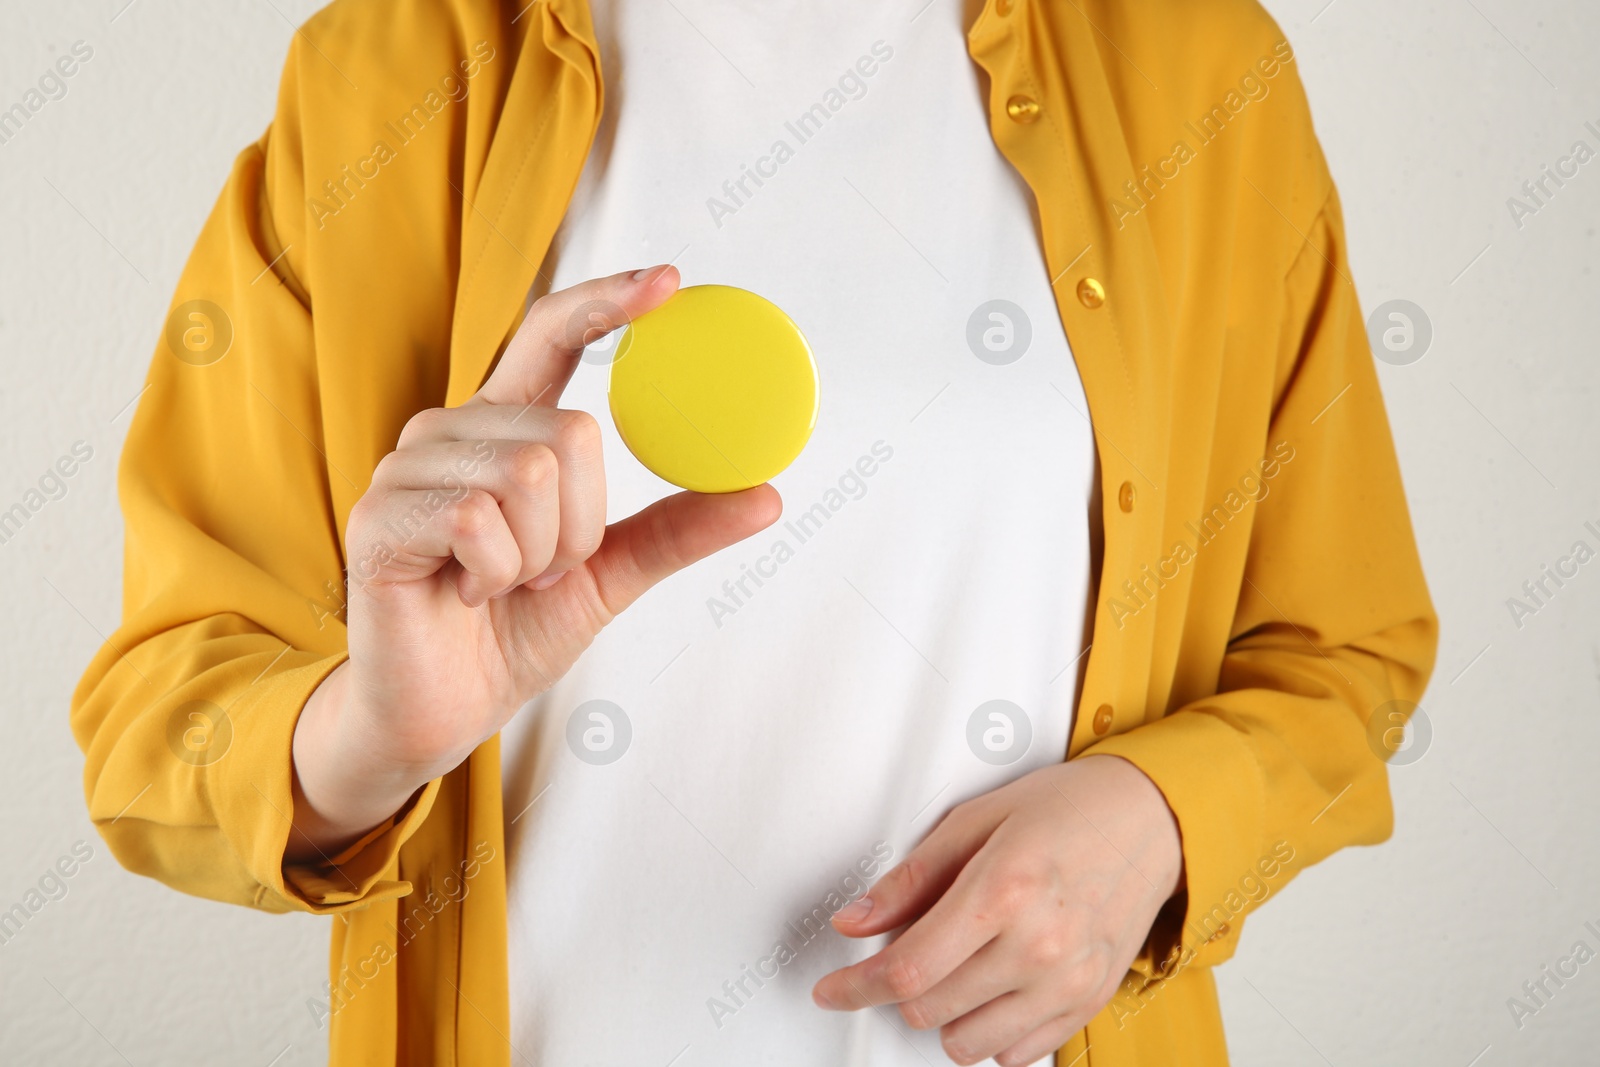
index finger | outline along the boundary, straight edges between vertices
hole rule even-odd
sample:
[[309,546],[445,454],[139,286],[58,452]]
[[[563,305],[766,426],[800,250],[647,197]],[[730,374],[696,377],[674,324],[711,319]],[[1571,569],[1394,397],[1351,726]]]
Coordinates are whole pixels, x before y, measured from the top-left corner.
[[868,959],[825,976],[813,989],[813,999],[820,1007],[836,1010],[855,1010],[869,1006],[903,1003],[926,993],[1002,932],[996,908],[982,909],[980,896],[975,890],[982,848],[933,906],[895,941]]
[[675,266],[664,265],[592,279],[542,297],[533,304],[490,377],[468,403],[556,405],[584,347],[661,304],[677,290],[680,279]]

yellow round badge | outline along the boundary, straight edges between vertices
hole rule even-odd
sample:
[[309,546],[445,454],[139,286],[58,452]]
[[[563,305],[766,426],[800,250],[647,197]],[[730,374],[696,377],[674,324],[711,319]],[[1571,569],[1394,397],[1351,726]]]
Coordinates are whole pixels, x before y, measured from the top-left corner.
[[609,379],[609,407],[622,440],[643,465],[665,480],[683,488],[706,493],[732,492],[760,485],[780,473],[800,454],[814,427],[818,409],[818,377],[814,359],[800,328],[777,306],[754,293],[725,285],[702,285],[683,288],[661,306],[637,318],[626,329],[617,347]]

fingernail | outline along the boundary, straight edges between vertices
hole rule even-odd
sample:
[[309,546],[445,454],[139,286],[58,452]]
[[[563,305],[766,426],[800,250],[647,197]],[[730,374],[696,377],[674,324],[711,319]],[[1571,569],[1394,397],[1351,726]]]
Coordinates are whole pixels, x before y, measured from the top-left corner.
[[819,987],[813,989],[813,1001],[816,1006],[825,1010],[835,1010],[833,1003],[821,991]]
[[646,283],[656,281],[671,264],[663,264],[656,266],[637,271],[633,276],[633,280],[637,282]]
[[534,591],[541,591],[552,586],[561,580],[568,571],[562,571],[539,578],[533,584]]
[[864,919],[873,911],[873,902],[870,896],[863,896],[840,909],[834,916],[834,922],[856,923]]

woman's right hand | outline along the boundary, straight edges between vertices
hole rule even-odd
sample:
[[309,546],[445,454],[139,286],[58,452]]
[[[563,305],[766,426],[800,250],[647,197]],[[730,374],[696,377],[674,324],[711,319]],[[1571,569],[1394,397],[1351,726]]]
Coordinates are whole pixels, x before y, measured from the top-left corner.
[[294,735],[295,814],[286,863],[323,860],[396,812],[422,785],[454,768],[507,723],[518,708],[560,679],[600,630],[651,586],[692,563],[776,522],[782,503],[768,484],[729,495],[675,494],[608,528],[600,430],[593,416],[555,406],[585,346],[666,300],[679,286],[676,269],[666,266],[586,282],[536,301],[487,383],[461,407],[424,410],[411,419],[350,514],[346,536],[349,659],[326,678],[304,707]]

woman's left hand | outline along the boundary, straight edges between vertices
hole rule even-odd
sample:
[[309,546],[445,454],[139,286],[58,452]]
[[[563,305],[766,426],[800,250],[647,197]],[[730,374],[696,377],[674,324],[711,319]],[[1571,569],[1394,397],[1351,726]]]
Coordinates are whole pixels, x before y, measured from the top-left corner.
[[850,937],[868,937],[911,924],[895,941],[868,959],[825,976],[812,991],[818,1006],[841,1011],[894,1003],[914,1029],[940,1028],[943,1050],[959,1065],[995,1058],[1005,1067],[1030,1064],[1065,1043],[1109,1002],[1141,948],[1158,912],[1182,885],[1183,860],[1178,825],[1159,790],[1140,770],[1116,756],[1089,756],[1036,771],[952,809],[929,836],[865,895],[833,916],[836,929]]

